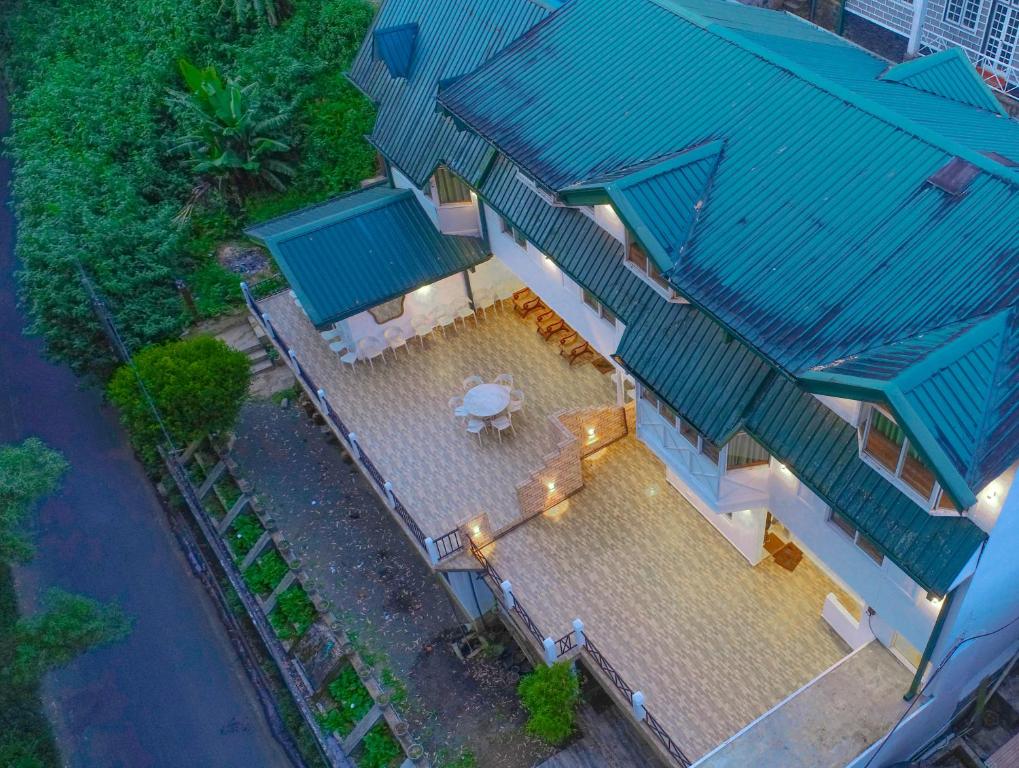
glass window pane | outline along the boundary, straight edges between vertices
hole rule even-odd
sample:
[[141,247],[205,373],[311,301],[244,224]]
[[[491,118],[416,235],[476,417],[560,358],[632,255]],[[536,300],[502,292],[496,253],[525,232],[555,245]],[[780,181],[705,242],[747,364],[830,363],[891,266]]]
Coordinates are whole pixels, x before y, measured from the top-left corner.
[[522,248],[526,248],[527,241],[525,236],[519,229],[513,228],[513,237],[518,246]]
[[690,425],[685,420],[681,420],[679,426],[680,433],[695,449],[698,444],[699,432]]
[[935,506],[939,509],[952,511],[955,512],[959,512],[959,507],[948,493],[942,490],[939,494],[937,502]]
[[907,484],[927,499],[933,492],[935,481],[934,475],[917,452],[910,446],[908,446],[901,473],[901,477]]
[[859,533],[857,540],[857,546],[876,562],[879,564],[883,562],[884,557],[873,542],[865,534]]
[[582,289],[583,302],[596,311],[599,311],[601,306],[597,299],[590,292],[585,289]]
[[718,446],[706,438],[702,436],[702,440],[701,453],[715,464],[718,463],[720,452]]
[[650,404],[653,408],[658,409],[659,403],[657,396],[646,387],[641,387],[641,398]]
[[647,259],[647,273],[652,280],[660,286],[670,292],[672,290],[670,285],[652,260]]
[[672,426],[675,427],[677,422],[677,414],[668,406],[663,401],[660,405],[659,411],[664,420]]
[[436,170],[435,178],[440,204],[471,202],[470,187],[446,168],[441,166]]
[[639,269],[644,272],[647,272],[648,260],[646,255],[641,247],[631,240],[627,252],[627,259]]
[[871,424],[867,442],[863,449],[867,454],[894,473],[897,468],[902,446],[905,439],[904,431],[893,421],[875,408],[871,413]]
[[727,455],[727,469],[733,469],[769,463],[769,455],[767,451],[748,435],[740,432],[729,441]]
[[830,522],[851,538],[855,539],[856,534],[856,530],[852,523],[841,515],[833,511],[830,516]]
[[508,219],[504,216],[500,216],[500,226],[501,232],[506,233],[510,233],[513,229]]

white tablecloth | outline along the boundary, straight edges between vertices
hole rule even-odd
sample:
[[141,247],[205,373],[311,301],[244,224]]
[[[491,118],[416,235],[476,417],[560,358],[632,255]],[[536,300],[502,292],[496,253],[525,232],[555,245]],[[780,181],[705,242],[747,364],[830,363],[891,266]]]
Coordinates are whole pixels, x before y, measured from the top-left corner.
[[475,386],[464,395],[464,408],[473,416],[480,418],[491,418],[505,411],[510,401],[509,391],[500,385],[488,383]]

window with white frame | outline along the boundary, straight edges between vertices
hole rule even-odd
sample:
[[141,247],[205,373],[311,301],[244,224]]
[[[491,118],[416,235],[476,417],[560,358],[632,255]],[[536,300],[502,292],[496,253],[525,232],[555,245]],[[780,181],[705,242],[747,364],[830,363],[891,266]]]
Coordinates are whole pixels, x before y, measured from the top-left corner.
[[675,297],[675,293],[667,280],[650,257],[628,230],[625,254],[625,263],[667,298],[671,299]]
[[831,509],[829,515],[829,522],[843,534],[851,540],[860,549],[879,565],[883,563],[884,556],[870,538],[858,530],[854,524],[847,518]]
[[897,486],[905,491],[928,509],[939,507],[950,510],[955,506],[950,497],[942,493],[934,474],[917,451],[912,446],[904,431],[887,412],[878,406],[870,406],[864,412],[859,431],[861,455],[869,463],[891,479]]
[[616,323],[616,316],[607,308],[590,292],[586,289],[582,288],[582,297],[585,304],[602,319],[608,322],[614,326]]
[[526,249],[527,241],[525,236],[519,229],[512,225],[510,221],[505,216],[500,216],[500,228],[502,232],[510,235],[518,246],[523,249]]
[[685,420],[678,416],[672,408],[645,386],[640,386],[640,398],[660,416],[670,426],[676,430],[690,445],[693,451],[703,456],[716,466],[719,464],[720,450],[716,444],[711,441]]
[[975,28],[979,19],[980,7],[980,0],[948,0],[945,11],[944,17],[946,21],[971,29]]

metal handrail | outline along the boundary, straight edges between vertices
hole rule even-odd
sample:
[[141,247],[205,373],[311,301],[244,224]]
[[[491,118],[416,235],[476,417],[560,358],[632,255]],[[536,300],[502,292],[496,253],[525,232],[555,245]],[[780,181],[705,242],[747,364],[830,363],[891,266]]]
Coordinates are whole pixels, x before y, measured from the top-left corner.
[[563,656],[576,647],[576,636],[574,631],[570,631],[565,635],[555,642],[556,656],[558,658]]
[[463,549],[463,543],[459,528],[455,528],[434,540],[439,556],[440,561],[455,554]]

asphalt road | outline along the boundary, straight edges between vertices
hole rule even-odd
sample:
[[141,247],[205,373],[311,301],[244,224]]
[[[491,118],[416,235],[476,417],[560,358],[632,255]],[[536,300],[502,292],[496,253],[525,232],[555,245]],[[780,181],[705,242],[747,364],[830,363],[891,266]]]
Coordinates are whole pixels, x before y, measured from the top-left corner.
[[[33,610],[40,594],[52,585],[119,603],[136,623],[127,641],[88,654],[47,678],[45,694],[67,765],[141,768],[290,766],[263,717],[252,688],[210,601],[178,547],[156,494],[129,449],[115,416],[96,391],[81,388],[70,371],[43,360],[41,342],[21,335],[25,320],[15,302],[13,239],[14,222],[7,205],[10,164],[0,156],[0,444],[36,435],[64,454],[71,467],[60,492],[41,506],[34,528],[39,552],[31,564],[16,572],[23,609]],[[7,104],[0,92],[0,135],[7,126]]]

